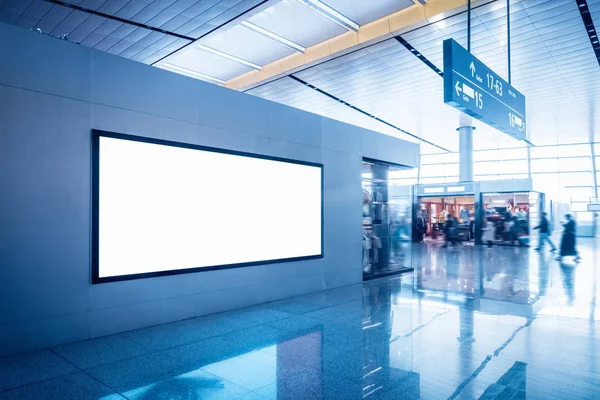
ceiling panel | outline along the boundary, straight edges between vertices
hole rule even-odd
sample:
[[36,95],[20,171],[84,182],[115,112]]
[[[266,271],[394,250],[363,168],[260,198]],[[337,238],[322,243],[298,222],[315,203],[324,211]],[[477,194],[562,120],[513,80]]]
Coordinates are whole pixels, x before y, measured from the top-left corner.
[[265,65],[279,59],[291,54],[295,51],[289,49],[262,35],[254,32],[240,25],[238,25],[227,30],[221,31],[200,41],[203,45],[260,65]]
[[38,1],[34,1],[29,4],[27,8],[18,18],[14,23],[16,25],[31,29],[35,27],[44,16],[53,6],[52,4],[45,2]]
[[[42,33],[57,37],[66,36],[67,40],[124,57],[147,63],[152,63],[174,52],[205,34],[219,28],[227,22],[245,13],[264,0],[63,0],[64,2],[84,8],[80,10],[40,0],[0,0],[0,21],[33,29],[40,29]],[[112,16],[166,31],[166,34],[132,24],[110,18]],[[274,48],[274,57],[279,54],[285,54],[277,44]],[[84,10],[89,10],[106,14],[106,17],[92,14]],[[189,36],[189,40],[168,33]]]
[[344,15],[358,24],[363,25],[416,4],[411,0],[379,0],[375,1],[353,0],[322,0],[322,2]]
[[249,18],[248,21],[276,34],[301,45],[305,47],[309,47],[348,31],[317,12],[295,0],[284,0],[271,7]]
[[[511,54],[512,78],[514,86],[527,96],[528,132],[534,144],[576,143],[588,140],[600,117],[600,67],[593,51],[575,2],[571,0],[542,1],[536,0],[524,0],[511,3]],[[458,144],[455,129],[458,125],[459,112],[444,104],[442,78],[393,38],[377,44],[296,73],[299,78],[349,103],[427,140],[455,151]],[[494,70],[507,80],[506,2],[497,2],[474,9],[472,21],[472,52]],[[466,47],[466,14],[461,14],[404,34],[404,38],[439,69],[443,67],[442,41],[452,37]],[[251,93],[325,115],[331,111],[331,107],[317,101],[296,85],[271,83],[249,91]],[[481,149],[519,145],[514,139],[476,120],[475,147]],[[595,21],[600,20],[600,0],[588,1]],[[344,118],[351,118],[338,112]]]
[[184,51],[170,57],[165,61],[171,64],[203,74],[223,80],[227,80],[244,73],[251,71],[253,69],[247,66],[218,56],[191,46]]

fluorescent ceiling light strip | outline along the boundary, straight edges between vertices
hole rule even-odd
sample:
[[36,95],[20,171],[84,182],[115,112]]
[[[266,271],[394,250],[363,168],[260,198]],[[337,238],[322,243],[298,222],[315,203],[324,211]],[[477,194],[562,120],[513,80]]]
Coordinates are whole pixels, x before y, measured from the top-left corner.
[[261,27],[247,21],[242,21],[241,25],[274,41],[292,50],[304,53],[306,49],[302,46],[274,33]]
[[318,12],[333,22],[346,29],[357,32],[359,28],[359,25],[334,9],[330,7],[318,0],[297,0],[297,1],[310,8]]
[[231,55],[209,47],[205,46],[201,44],[197,44],[196,47],[204,51],[209,52],[223,58],[242,64],[250,67],[257,70],[261,70],[261,66]]
[[197,78],[204,80],[209,81],[223,85],[225,84],[225,81],[220,79],[194,71],[189,69],[168,63],[162,63],[161,66],[173,72],[177,72]]

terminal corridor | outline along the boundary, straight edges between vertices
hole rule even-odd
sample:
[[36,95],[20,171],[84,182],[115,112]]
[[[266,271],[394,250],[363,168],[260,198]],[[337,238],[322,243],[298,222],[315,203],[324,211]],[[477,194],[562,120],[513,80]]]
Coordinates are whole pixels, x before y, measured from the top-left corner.
[[0,359],[0,399],[336,399],[596,399],[600,390],[600,338],[597,305],[599,249],[591,242],[581,241],[582,264],[555,261],[551,253],[539,253],[527,248],[467,246],[444,249],[439,245],[417,244],[412,246],[414,273],[374,280],[365,283],[253,307],[168,324]]

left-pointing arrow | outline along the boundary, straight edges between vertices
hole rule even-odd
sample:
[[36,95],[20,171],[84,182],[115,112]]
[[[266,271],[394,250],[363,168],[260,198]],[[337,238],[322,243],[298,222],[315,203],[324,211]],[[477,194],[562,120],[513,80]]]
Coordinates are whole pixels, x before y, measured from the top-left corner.
[[460,95],[461,91],[462,93],[462,88],[460,86],[459,82],[457,81],[455,85],[455,88],[457,95]]

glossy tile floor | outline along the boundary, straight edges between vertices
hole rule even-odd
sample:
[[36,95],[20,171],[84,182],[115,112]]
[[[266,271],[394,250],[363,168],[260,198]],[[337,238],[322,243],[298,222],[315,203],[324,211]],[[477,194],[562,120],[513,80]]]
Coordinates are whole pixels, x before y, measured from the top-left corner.
[[490,250],[477,246],[442,249],[437,245],[413,245],[414,273],[240,310],[125,333],[0,360],[0,400],[9,399],[189,399],[526,399],[600,399],[600,332],[596,329],[600,250],[583,240],[580,249],[584,261],[578,265],[554,261],[550,253],[537,253],[531,249],[502,247]]

